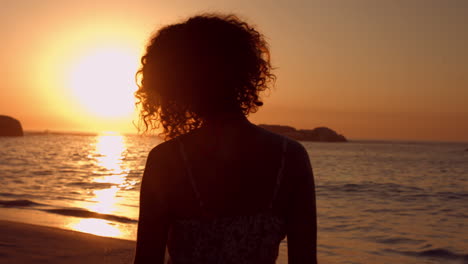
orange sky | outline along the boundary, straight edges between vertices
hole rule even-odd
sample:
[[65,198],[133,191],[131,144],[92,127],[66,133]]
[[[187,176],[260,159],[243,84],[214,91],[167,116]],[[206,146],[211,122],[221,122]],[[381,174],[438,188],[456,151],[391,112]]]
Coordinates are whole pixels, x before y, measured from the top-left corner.
[[[356,0],[352,1],[307,0],[301,1],[228,1],[210,0],[186,1],[97,1],[3,0],[0,12],[0,30],[2,42],[0,46],[0,71],[2,78],[0,98],[0,113],[19,118],[26,130],[94,131],[107,130],[134,132],[131,113],[120,112],[131,106],[131,73],[149,35],[162,25],[175,22],[194,14],[213,11],[234,12],[259,28],[268,37],[278,80],[276,86],[265,99],[265,106],[250,119],[257,123],[272,123],[290,125],[300,128],[328,126],[352,139],[400,139],[468,141],[468,63],[468,1],[442,1],[429,0],[391,1]],[[92,107],[99,101],[107,103],[110,114]],[[102,64],[111,54],[117,54],[114,61]],[[109,91],[101,87],[110,87],[115,90]],[[105,73],[102,68],[113,69]]]

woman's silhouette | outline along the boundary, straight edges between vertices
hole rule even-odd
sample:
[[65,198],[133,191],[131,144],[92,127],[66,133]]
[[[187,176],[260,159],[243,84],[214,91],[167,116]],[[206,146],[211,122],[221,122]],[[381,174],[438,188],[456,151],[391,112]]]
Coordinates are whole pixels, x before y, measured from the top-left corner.
[[262,35],[248,24],[231,15],[204,15],[193,17],[182,23],[164,27],[152,38],[142,59],[142,66],[139,72],[139,87],[136,96],[141,107],[141,118],[146,129],[161,127],[166,141],[153,149],[149,154],[141,186],[140,209],[135,263],[163,263],[167,246],[171,262],[176,264],[183,263],[275,263],[280,243],[287,234],[289,263],[316,263],[316,213],[314,183],[308,155],[303,146],[295,141],[267,131],[249,122],[246,116],[256,111],[262,104],[259,95],[274,79],[271,69],[268,46]]

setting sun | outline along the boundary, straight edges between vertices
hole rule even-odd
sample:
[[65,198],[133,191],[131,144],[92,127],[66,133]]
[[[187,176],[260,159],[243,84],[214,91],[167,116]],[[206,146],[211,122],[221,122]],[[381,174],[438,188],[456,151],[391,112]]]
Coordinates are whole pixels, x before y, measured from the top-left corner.
[[137,89],[134,78],[138,63],[138,55],[121,48],[107,48],[95,49],[77,59],[76,63],[72,64],[67,82],[72,93],[79,104],[87,111],[96,116],[111,118],[119,118],[128,116],[132,114],[134,110],[133,92]]

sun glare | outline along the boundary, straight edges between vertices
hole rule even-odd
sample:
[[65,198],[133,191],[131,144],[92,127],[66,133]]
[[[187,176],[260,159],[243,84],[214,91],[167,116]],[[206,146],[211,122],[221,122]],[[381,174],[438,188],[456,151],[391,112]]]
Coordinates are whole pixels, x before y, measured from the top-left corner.
[[89,52],[80,57],[72,66],[68,80],[68,85],[71,90],[73,98],[87,111],[93,115],[106,118],[120,118],[130,116],[134,110],[134,103],[133,94],[137,88],[135,83],[134,78],[138,65],[138,60],[137,56],[128,50],[116,48],[101,48]]
[[101,236],[114,237],[118,237],[122,236],[122,230],[121,230],[110,222],[102,219],[90,218],[92,219],[72,219],[75,220],[66,225],[73,230],[79,231],[81,232],[88,233]]

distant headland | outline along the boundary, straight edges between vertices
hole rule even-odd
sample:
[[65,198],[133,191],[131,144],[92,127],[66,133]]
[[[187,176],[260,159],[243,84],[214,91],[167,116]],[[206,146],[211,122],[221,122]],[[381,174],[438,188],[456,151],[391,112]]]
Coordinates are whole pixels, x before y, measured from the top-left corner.
[[307,141],[330,142],[347,142],[348,140],[342,135],[329,128],[325,127],[318,127],[311,130],[304,130],[302,129],[298,130],[291,126],[275,125],[260,124],[259,127],[261,127],[272,132],[276,133],[301,141]]
[[9,137],[22,136],[24,135],[21,123],[16,119],[9,116],[1,115],[0,116],[0,136],[7,136]]

